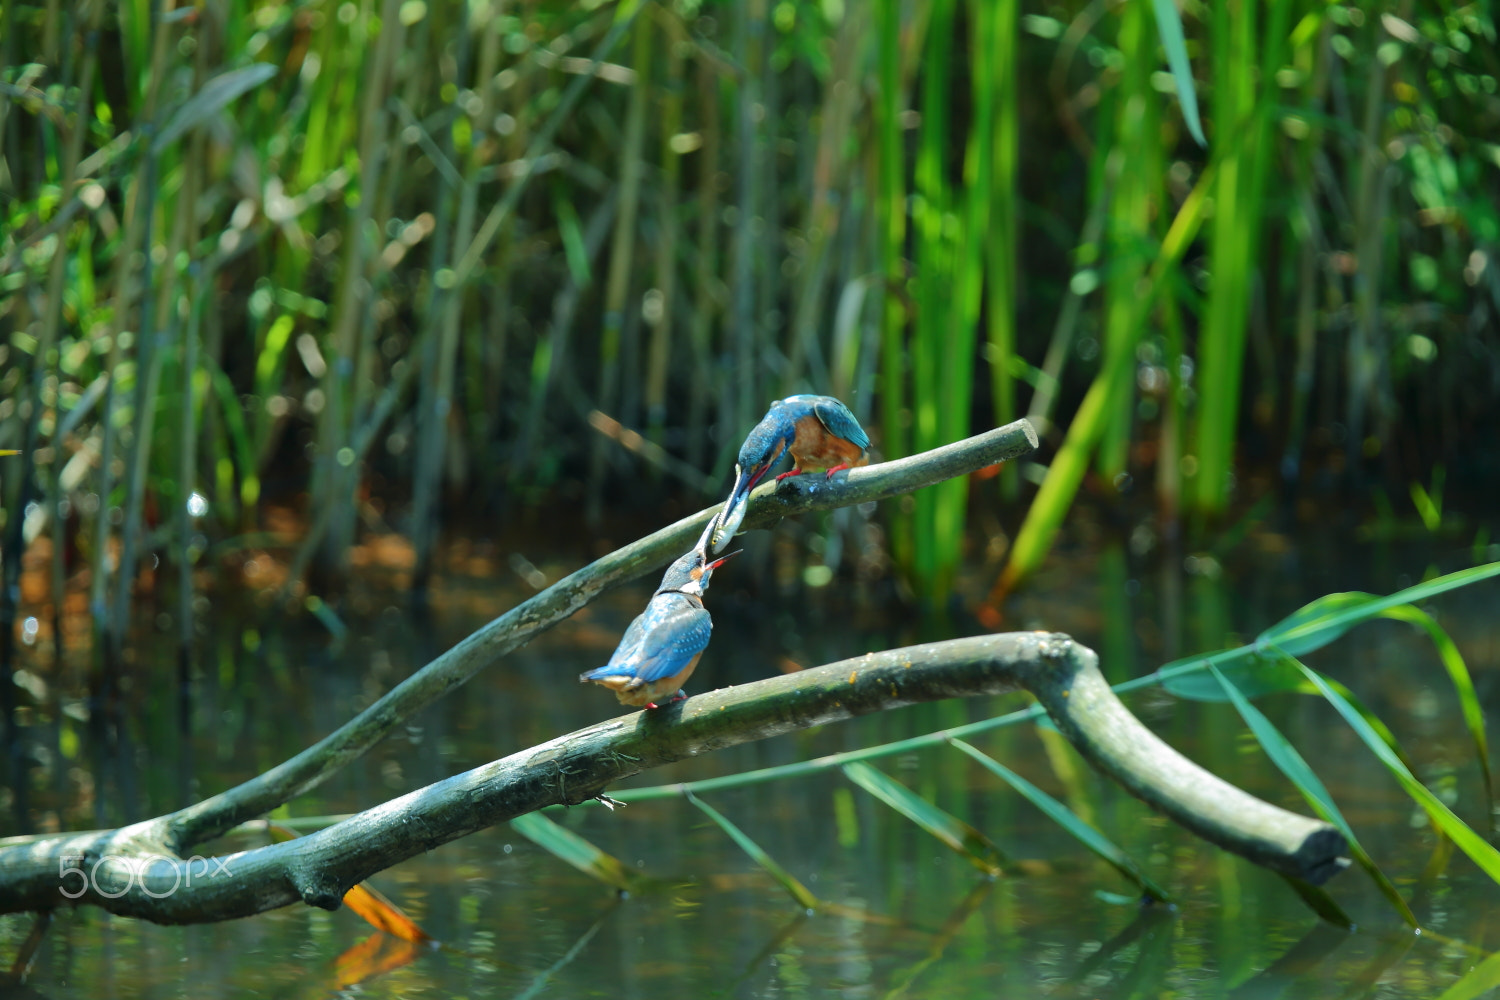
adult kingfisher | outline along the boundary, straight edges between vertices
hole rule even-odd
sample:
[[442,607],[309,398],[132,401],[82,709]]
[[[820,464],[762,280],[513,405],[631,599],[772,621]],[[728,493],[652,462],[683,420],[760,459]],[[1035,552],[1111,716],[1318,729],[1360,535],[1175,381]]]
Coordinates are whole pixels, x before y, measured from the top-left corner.
[[682,687],[696,666],[710,638],[712,627],[711,616],[702,603],[703,592],[708,588],[712,572],[737,553],[733,552],[711,562],[705,548],[707,532],[692,549],[670,565],[646,609],[632,621],[607,665],[581,674],[580,681],[590,681],[612,689],[621,704],[655,709],[660,698],[674,691],[673,703],[686,697]]
[[711,532],[712,552],[720,553],[737,531],[748,509],[749,493],[779,459],[784,451],[790,451],[794,468],[775,479],[822,470],[830,479],[836,471],[866,464],[869,439],[851,410],[838,399],[825,395],[798,394],[773,402],[765,416],[750,432],[739,450],[735,484]]

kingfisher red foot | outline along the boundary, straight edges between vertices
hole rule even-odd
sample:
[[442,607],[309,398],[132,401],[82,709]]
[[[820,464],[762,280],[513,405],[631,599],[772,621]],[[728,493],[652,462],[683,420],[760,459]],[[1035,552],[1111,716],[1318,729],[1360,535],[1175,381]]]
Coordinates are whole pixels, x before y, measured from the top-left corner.
[[[684,690],[679,689],[676,695],[663,704],[668,705],[687,699],[687,697]],[[655,709],[661,707],[654,702],[649,702],[645,704],[644,708],[648,709]]]
[[772,403],[766,415],[750,432],[739,450],[735,484],[711,531],[711,551],[719,553],[738,530],[747,512],[750,492],[785,452],[791,453],[793,468],[775,479],[823,470],[830,479],[836,471],[866,464],[869,439],[852,412],[838,398],[800,393]]
[[590,681],[612,689],[621,704],[654,709],[662,697],[674,691],[678,692],[667,704],[686,698],[683,686],[695,668],[711,636],[712,620],[701,599],[713,572],[736,552],[710,562],[705,550],[706,534],[693,549],[671,564],[646,609],[633,620],[607,665],[581,674],[580,681]]

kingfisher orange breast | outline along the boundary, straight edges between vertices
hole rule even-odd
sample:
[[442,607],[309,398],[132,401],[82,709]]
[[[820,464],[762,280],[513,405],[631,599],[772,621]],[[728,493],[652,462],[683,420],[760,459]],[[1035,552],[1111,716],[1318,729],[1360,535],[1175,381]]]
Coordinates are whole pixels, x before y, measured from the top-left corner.
[[810,414],[797,420],[795,424],[795,436],[790,449],[796,468],[803,472],[822,471],[841,465],[864,466],[868,459],[863,449],[853,443],[831,434],[816,415]]

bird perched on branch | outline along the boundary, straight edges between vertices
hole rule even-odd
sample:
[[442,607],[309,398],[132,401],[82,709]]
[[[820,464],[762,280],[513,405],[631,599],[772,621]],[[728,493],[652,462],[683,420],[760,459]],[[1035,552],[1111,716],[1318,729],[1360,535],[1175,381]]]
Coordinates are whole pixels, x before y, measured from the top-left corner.
[[746,437],[739,451],[735,484],[711,532],[712,552],[720,552],[737,531],[747,511],[750,492],[786,451],[791,453],[794,467],[776,479],[821,470],[830,478],[836,471],[866,464],[869,438],[848,406],[831,396],[799,394],[772,403],[767,413]]
[[693,549],[671,564],[646,609],[632,621],[607,665],[581,674],[580,681],[590,681],[612,689],[621,704],[653,709],[660,698],[675,691],[672,702],[686,697],[681,688],[695,668],[712,632],[711,616],[701,601],[712,573],[736,552],[711,561],[705,547],[708,530]]

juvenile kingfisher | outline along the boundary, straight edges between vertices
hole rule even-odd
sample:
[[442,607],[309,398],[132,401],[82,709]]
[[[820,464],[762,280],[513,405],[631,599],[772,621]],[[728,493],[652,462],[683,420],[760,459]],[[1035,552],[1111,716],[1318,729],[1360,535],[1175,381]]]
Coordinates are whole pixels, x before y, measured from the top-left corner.
[[866,464],[869,439],[852,412],[838,399],[825,395],[798,394],[772,403],[767,413],[748,435],[739,450],[735,484],[711,533],[712,552],[717,553],[727,545],[746,516],[750,492],[785,452],[790,451],[794,468],[775,479],[823,470],[830,479],[836,471]]
[[607,665],[581,674],[580,681],[592,681],[613,690],[621,704],[655,709],[657,700],[675,691],[672,702],[687,697],[681,688],[691,674],[710,638],[712,627],[711,617],[701,601],[713,572],[736,552],[710,562],[705,547],[707,532],[694,548],[671,564],[646,609],[633,620]]

